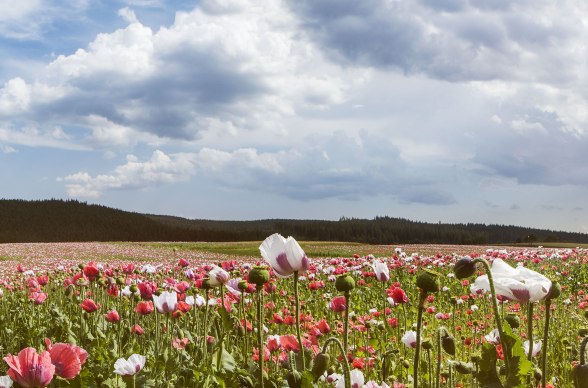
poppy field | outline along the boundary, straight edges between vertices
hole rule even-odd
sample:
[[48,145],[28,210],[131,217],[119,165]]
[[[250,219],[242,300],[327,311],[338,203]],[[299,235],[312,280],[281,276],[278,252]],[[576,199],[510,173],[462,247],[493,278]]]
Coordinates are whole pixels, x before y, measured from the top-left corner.
[[405,387],[588,387],[588,365],[584,365],[588,313],[588,250],[584,248],[497,248],[466,246],[372,246],[356,244],[301,242],[275,234],[263,241],[241,245],[203,245],[118,243],[0,244],[0,354],[4,361],[0,370],[0,387]]

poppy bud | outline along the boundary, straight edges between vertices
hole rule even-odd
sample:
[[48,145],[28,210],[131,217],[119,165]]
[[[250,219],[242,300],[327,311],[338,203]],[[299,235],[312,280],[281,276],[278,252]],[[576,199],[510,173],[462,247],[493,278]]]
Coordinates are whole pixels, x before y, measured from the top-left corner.
[[423,349],[428,350],[432,349],[433,347],[433,345],[429,339],[424,339],[421,344]]
[[580,328],[578,331],[578,333],[580,337],[584,337],[588,335],[588,328]]
[[248,287],[249,285],[247,281],[246,280],[242,280],[238,282],[238,289],[241,291],[245,291]]
[[136,284],[132,284],[129,288],[129,289],[132,293],[136,293],[138,290],[138,286]]
[[537,368],[535,368],[534,371],[534,378],[536,381],[540,381],[542,377],[542,373],[541,369]]
[[327,369],[329,365],[330,360],[330,356],[328,354],[324,353],[318,353],[314,360],[312,368],[312,373],[315,379],[315,381],[319,379],[325,372]]
[[545,298],[546,300],[550,300],[558,298],[561,294],[561,286],[557,281],[553,282],[549,291]]
[[454,272],[457,279],[462,279],[470,277],[475,274],[475,264],[471,258],[466,257],[457,261],[454,267]]
[[473,369],[471,365],[464,362],[456,362],[454,366],[456,371],[461,374],[471,374]]
[[123,277],[117,277],[116,280],[117,285],[124,285],[125,283],[125,281]]
[[588,365],[576,365],[573,370],[573,375],[575,386],[575,387],[580,388],[588,388]]
[[474,363],[479,363],[481,361],[481,357],[478,355],[472,355],[471,357],[471,361]]
[[505,318],[505,320],[509,325],[512,329],[517,329],[520,325],[520,318],[518,315],[514,314],[507,314]]
[[440,285],[438,277],[438,274],[432,271],[426,270],[417,277],[416,282],[417,287],[421,288],[425,293],[436,293],[439,291]]
[[408,360],[404,360],[402,364],[404,368],[408,369],[410,366],[410,362]]
[[301,373],[296,370],[293,370],[288,373],[287,378],[288,386],[291,388],[297,388],[301,387],[302,379]]
[[250,270],[248,277],[249,282],[256,285],[257,286],[261,286],[269,281],[269,276],[270,278],[269,272],[267,268],[262,266],[257,266],[253,268]]
[[85,264],[80,263],[78,266],[79,269],[83,270],[85,266],[83,265]]
[[444,337],[443,335],[441,342],[443,350],[448,354],[452,356],[455,356],[456,346],[454,337],[450,335],[445,335]]
[[335,286],[338,292],[348,292],[352,291],[355,287],[355,282],[352,276],[348,274],[344,274],[339,276],[338,276],[335,282]]
[[212,289],[213,287],[211,283],[210,278],[205,278],[202,280],[201,287],[202,289],[207,290]]

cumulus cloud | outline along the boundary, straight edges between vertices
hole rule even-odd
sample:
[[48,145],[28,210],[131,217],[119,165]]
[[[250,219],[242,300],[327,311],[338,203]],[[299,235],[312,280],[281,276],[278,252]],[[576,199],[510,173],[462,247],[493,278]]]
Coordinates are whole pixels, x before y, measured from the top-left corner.
[[[190,12],[177,12],[174,24],[155,31],[140,23],[131,8],[123,8],[118,12],[130,25],[114,32],[99,34],[92,43],[70,55],[59,55],[35,80],[11,79],[0,90],[0,119],[11,120],[21,115],[42,124],[51,123],[75,132],[82,125],[95,135],[96,146],[104,146],[105,137],[100,137],[101,130],[92,125],[100,119],[130,131],[147,133],[161,138],[190,141],[199,139],[202,133],[214,126],[240,131],[264,129],[271,131],[280,130],[282,118],[291,116],[301,109],[321,109],[345,101],[345,89],[357,79],[362,70],[342,68],[325,60],[315,46],[298,28],[298,21],[281,2],[267,0],[262,2],[242,1],[205,2]],[[124,143],[115,139],[113,146]]]
[[133,189],[185,180],[195,177],[209,180],[224,188],[274,193],[302,201],[327,198],[356,199],[381,195],[386,195],[406,203],[449,204],[456,202],[451,194],[435,187],[438,181],[415,176],[411,167],[401,159],[399,150],[386,139],[360,132],[361,141],[338,130],[330,136],[317,136],[306,139],[306,145],[302,148],[290,148],[274,151],[261,151],[251,148],[241,148],[229,151],[203,147],[199,152],[167,154],[157,150],[149,160],[142,162],[135,157],[128,157],[126,164],[117,167],[113,173],[94,176],[82,171],[59,179],[66,184],[68,195],[75,197],[95,197],[108,190],[119,189]]
[[156,185],[167,184],[187,180],[194,172],[194,166],[183,154],[169,155],[156,149],[149,160],[142,162],[132,155],[127,156],[126,163],[115,168],[112,174],[101,174],[93,177],[86,172],[79,172],[57,179],[65,183],[69,197],[88,198],[97,198],[106,190],[135,189],[140,189]]

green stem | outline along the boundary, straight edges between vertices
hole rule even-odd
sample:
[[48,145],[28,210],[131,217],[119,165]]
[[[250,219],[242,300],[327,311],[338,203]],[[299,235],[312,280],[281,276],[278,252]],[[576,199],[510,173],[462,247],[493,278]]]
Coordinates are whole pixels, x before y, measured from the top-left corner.
[[442,358],[441,341],[441,336],[443,331],[446,330],[444,327],[440,327],[437,332],[437,354],[436,375],[436,379],[435,388],[439,388],[440,384],[441,374],[441,362]]
[[473,260],[474,264],[479,262],[483,264],[486,270],[489,282],[493,305],[494,315],[496,323],[500,338],[500,342],[503,349],[505,355],[504,360],[507,371],[510,369],[510,354],[505,341],[505,337],[501,319],[499,313],[498,305],[491,267],[487,260],[483,258],[479,257]]
[[203,355],[204,355],[203,359],[206,363],[207,355],[207,348],[208,344],[207,340],[208,332],[208,323],[209,301],[209,294],[208,290],[205,290],[205,314],[204,318],[203,335]]
[[347,360],[347,355],[349,351],[348,344],[348,338],[349,332],[348,334],[349,318],[350,303],[349,300],[349,292],[345,292],[344,294],[345,300],[345,314],[344,318],[343,347],[345,351],[345,360]]
[[550,313],[551,299],[547,299],[545,302],[546,313],[544,331],[543,342],[542,365],[542,388],[546,388],[546,378],[547,366],[546,368],[547,351],[548,339],[549,329]]
[[298,271],[294,271],[294,291],[295,297],[296,329],[297,339],[299,344],[301,360],[302,370],[305,371],[305,359],[304,348],[302,342],[300,328],[300,313],[299,292],[298,287],[299,275]]
[[530,362],[532,360],[533,342],[533,303],[529,302],[531,303],[528,303],[527,326],[527,335],[529,343],[529,347],[528,351],[527,358]]
[[385,353],[382,358],[382,380],[384,383],[387,379],[387,363],[386,363],[388,355],[393,355],[395,354],[394,351],[389,351]]
[[416,345],[414,358],[413,369],[413,388],[418,388],[418,377],[419,379],[418,373],[420,357],[421,343],[421,336],[422,318],[426,296],[426,292],[421,292],[419,297],[419,301],[417,315]]
[[350,372],[347,357],[344,346],[338,339],[334,337],[330,337],[324,344],[322,349],[322,353],[326,353],[330,344],[332,343],[336,343],[339,349],[340,353],[343,358],[343,366],[345,378],[345,388],[351,388]]
[[263,287],[258,287],[257,294],[258,303],[257,304],[258,331],[258,354],[259,364],[260,384],[260,388],[264,388],[264,379],[263,372],[264,362],[263,339],[263,318],[262,314],[263,294]]

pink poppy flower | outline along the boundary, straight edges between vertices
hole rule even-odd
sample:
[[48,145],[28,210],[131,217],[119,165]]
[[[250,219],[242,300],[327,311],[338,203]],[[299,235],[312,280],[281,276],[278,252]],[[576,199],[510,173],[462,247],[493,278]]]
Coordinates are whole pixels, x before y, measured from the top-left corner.
[[27,347],[19,352],[18,356],[14,356],[10,354],[3,358],[9,367],[8,373],[9,377],[23,387],[27,388],[32,387],[47,387],[51,382],[55,373],[55,365],[52,364],[50,354],[47,350],[39,354],[33,347]]
[[80,306],[87,312],[90,313],[94,312],[98,310],[100,306],[99,304],[95,304],[97,303],[91,299],[85,299],[81,304]]
[[329,308],[333,311],[337,312],[341,312],[345,311],[346,307],[345,297],[343,296],[337,296],[332,299],[330,303]]
[[88,355],[87,351],[75,345],[63,343],[57,343],[52,345],[49,339],[46,339],[47,348],[51,357],[51,361],[55,367],[55,374],[67,380],[73,379],[80,373],[82,365],[86,362]]

